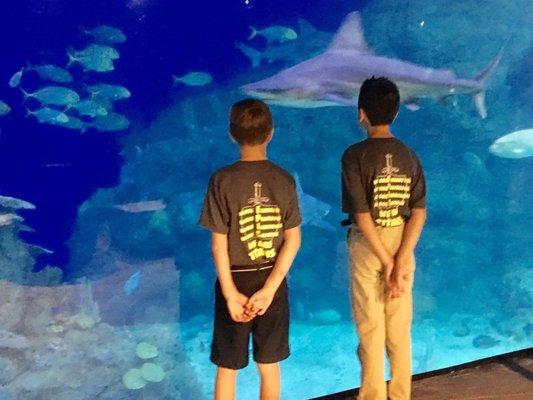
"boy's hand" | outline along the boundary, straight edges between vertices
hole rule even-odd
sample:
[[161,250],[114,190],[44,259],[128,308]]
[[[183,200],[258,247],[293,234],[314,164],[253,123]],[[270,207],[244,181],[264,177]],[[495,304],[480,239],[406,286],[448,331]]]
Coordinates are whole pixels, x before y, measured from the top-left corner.
[[238,292],[231,296],[226,299],[228,311],[232,319],[236,322],[248,322],[254,317],[251,317],[245,313],[245,307],[248,301],[248,297],[241,293]]
[[387,297],[392,289],[392,275],[395,264],[394,259],[391,257],[389,258],[383,262],[384,267],[385,289],[385,291],[387,295]]
[[394,266],[392,271],[388,293],[388,298],[397,298],[401,296],[404,292],[405,288],[405,284],[409,278],[409,275],[407,271],[407,264],[409,259],[409,255],[398,254],[395,259]]
[[258,291],[251,296],[246,304],[246,315],[253,318],[257,315],[264,315],[267,310],[273,301],[274,293],[273,291],[263,287],[263,288]]

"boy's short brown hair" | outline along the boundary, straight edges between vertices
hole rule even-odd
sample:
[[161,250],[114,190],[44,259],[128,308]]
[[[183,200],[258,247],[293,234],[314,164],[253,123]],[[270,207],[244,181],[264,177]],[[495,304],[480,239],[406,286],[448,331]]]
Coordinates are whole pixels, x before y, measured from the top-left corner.
[[239,145],[258,145],[264,143],[267,139],[273,128],[273,122],[271,113],[268,107],[263,101],[254,99],[247,98],[236,103],[231,107],[230,114],[230,133]]

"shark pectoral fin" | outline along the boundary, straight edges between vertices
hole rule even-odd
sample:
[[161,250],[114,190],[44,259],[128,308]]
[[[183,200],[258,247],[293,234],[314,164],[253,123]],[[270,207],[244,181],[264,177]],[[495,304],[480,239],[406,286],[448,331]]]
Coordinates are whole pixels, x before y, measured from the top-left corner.
[[349,50],[364,53],[374,53],[367,44],[364,38],[364,33],[360,15],[360,12],[352,12],[346,16],[341,26],[335,35],[329,49],[330,51],[341,50]]
[[355,101],[344,97],[340,95],[336,94],[327,94],[322,97],[322,100],[330,101],[331,102],[346,106],[355,106],[357,105]]
[[411,101],[406,103],[405,102],[405,107],[409,110],[415,112],[413,111],[418,111],[420,108],[420,106],[418,102],[416,101]]
[[318,227],[326,230],[331,232],[335,232],[336,230],[336,228],[330,223],[324,220],[314,220],[310,222],[310,225]]

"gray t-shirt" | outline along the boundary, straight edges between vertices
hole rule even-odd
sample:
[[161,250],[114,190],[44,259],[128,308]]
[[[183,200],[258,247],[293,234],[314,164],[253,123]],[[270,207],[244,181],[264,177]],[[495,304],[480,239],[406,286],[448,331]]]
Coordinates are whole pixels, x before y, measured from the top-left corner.
[[390,138],[370,138],[349,147],[344,153],[342,159],[342,211],[351,215],[358,213],[370,212],[377,226],[390,227],[402,225],[406,219],[410,218],[411,208],[425,208],[425,201],[426,189],[423,171],[417,156],[413,151],[396,138]]
[[214,232],[228,234],[230,261],[232,265],[256,265],[275,260],[283,241],[283,230],[294,228],[300,225],[301,221],[294,179],[288,172],[267,160],[259,161],[240,161],[221,169],[212,175],[205,198],[199,223]]

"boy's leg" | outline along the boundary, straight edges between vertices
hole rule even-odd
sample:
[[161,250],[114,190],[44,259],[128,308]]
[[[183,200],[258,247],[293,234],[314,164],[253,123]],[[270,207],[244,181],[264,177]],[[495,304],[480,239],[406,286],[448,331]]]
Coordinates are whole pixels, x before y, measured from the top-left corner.
[[236,382],[237,370],[230,369],[221,367],[217,367],[217,371],[215,385],[215,400],[235,400],[235,392]]
[[360,342],[357,353],[361,364],[361,386],[359,392],[359,400],[386,400],[386,387],[384,373],[385,334],[384,295],[384,288],[383,269],[380,261],[374,254],[367,240],[359,233],[352,231],[348,241],[350,260],[350,275],[352,310]]
[[257,363],[257,365],[260,375],[261,382],[260,397],[261,400],[278,400],[280,397],[280,374],[279,363],[273,363],[269,364]]
[[391,367],[391,379],[388,390],[388,395],[391,400],[409,400],[411,396],[411,334],[410,334],[412,318],[412,292],[415,264],[414,256],[413,259],[409,262],[406,274],[408,278],[405,284],[405,291],[399,298],[388,300],[385,305],[386,321],[386,345]]

